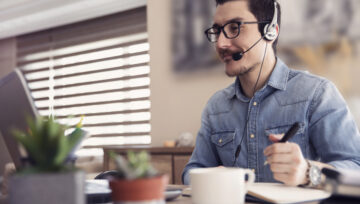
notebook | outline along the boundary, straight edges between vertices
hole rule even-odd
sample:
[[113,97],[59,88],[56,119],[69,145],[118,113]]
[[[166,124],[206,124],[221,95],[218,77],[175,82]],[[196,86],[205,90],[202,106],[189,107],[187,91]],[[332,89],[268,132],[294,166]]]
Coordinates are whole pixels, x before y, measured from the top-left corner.
[[255,183],[249,187],[247,194],[247,199],[255,198],[264,201],[272,203],[296,203],[313,201],[322,200],[328,198],[331,194],[323,190],[306,188],[300,187],[293,187],[278,183]]
[[[314,189],[297,187],[293,187],[278,183],[255,183],[249,186],[248,191],[246,195],[246,202],[277,203],[298,203],[305,202],[322,200],[328,198],[331,194],[323,190]],[[183,196],[191,196],[191,188],[186,188],[183,192]]]

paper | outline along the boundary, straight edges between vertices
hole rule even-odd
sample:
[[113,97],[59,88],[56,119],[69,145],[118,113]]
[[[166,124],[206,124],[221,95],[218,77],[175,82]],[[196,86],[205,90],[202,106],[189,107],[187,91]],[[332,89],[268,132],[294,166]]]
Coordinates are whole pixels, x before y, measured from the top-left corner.
[[292,187],[277,183],[255,183],[248,187],[248,194],[259,199],[269,202],[274,203],[295,203],[309,201],[319,200],[328,198],[331,194],[322,190],[306,188],[296,187]]

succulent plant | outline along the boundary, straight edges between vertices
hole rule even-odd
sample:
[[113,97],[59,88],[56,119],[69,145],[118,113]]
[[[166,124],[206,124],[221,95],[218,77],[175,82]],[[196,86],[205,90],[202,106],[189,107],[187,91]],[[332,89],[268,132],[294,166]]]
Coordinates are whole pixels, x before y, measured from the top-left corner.
[[132,179],[145,178],[152,177],[158,175],[158,173],[156,169],[151,165],[150,160],[150,156],[146,151],[142,151],[138,153],[136,153],[132,151],[128,151],[127,154],[127,161],[123,156],[113,153],[115,152],[110,152],[110,157],[115,161],[116,169],[116,178],[132,180]]
[[30,164],[23,169],[24,172],[57,172],[69,170],[73,169],[68,163],[69,157],[71,152],[84,136],[81,126],[81,120],[76,126],[73,132],[69,135],[65,137],[65,131],[68,127],[55,121],[54,117],[50,116],[51,117],[36,117],[38,118],[27,117],[27,121],[28,129],[26,133],[16,129],[13,130],[13,134],[17,140],[24,148],[28,155],[29,163]]

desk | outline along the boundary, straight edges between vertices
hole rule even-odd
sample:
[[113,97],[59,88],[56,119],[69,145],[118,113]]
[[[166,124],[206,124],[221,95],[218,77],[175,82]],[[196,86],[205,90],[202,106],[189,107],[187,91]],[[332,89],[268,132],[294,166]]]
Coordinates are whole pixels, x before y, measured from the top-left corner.
[[[339,204],[355,204],[359,203],[359,200],[356,200],[348,198],[333,198],[329,197],[331,198],[321,201],[316,201],[308,203],[306,204]],[[191,197],[189,197],[179,196],[179,197],[171,201],[166,202],[166,204],[192,204]],[[0,204],[7,204],[8,202],[8,200],[4,197],[0,196]],[[172,185],[170,186],[181,188],[185,188],[188,186],[180,185]],[[246,204],[253,204],[250,202],[246,202]],[[114,204],[112,203],[103,203],[106,204]]]
[[[171,201],[167,201],[166,204],[190,204],[192,203],[191,198],[192,197],[187,197],[180,195],[182,196],[180,196],[177,198]],[[181,185],[169,185],[169,186],[177,188],[179,188],[183,189],[188,187],[189,186]]]
[[151,156],[151,162],[155,169],[157,169],[160,173],[164,173],[169,175],[169,184],[182,184],[181,177],[182,172],[190,157],[194,148],[195,147],[176,147],[172,148],[164,147],[139,146],[132,146],[128,147],[120,146],[109,146],[103,148],[104,154],[104,159],[103,170],[105,171],[115,169],[114,163],[110,160],[109,156],[109,152],[112,151],[118,154],[122,155],[126,155],[128,150],[136,151],[146,150]]

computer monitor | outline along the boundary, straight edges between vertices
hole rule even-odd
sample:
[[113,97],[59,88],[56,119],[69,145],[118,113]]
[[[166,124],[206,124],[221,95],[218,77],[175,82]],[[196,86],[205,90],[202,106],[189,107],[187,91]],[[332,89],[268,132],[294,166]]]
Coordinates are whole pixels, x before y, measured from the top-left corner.
[[35,118],[38,114],[24,78],[20,70],[16,69],[0,80],[0,131],[11,158],[14,163],[16,168],[18,168],[22,165],[21,158],[27,157],[25,153],[21,148],[11,132],[15,128],[21,130],[25,132],[27,128],[26,117],[31,117]]

